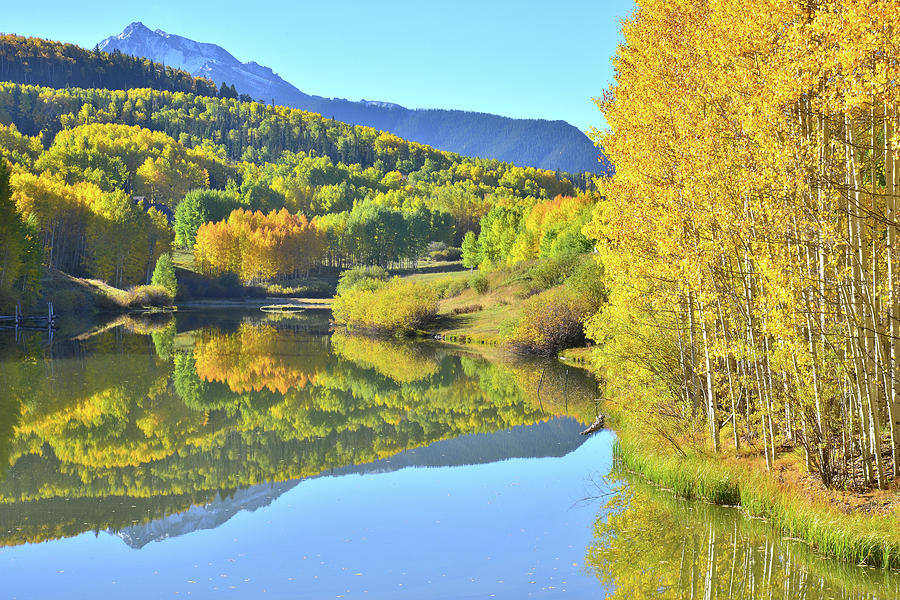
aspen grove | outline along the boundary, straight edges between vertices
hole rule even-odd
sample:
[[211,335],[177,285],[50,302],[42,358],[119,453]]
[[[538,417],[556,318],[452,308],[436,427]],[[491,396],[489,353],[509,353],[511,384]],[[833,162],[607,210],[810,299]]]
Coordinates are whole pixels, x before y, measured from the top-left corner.
[[693,423],[698,445],[717,451],[726,444],[759,448],[770,470],[780,452],[801,447],[807,465],[827,486],[884,485],[897,474],[900,439],[900,298],[898,238],[898,115],[900,100],[900,5],[894,0],[791,1],[787,0],[638,0],[638,9],[624,25],[624,41],[615,60],[616,82],[597,102],[611,130],[593,133],[617,167],[587,231],[596,239],[609,281],[611,303],[588,322],[588,334],[608,342],[603,352],[629,366],[609,367],[624,376],[654,382],[660,432]]

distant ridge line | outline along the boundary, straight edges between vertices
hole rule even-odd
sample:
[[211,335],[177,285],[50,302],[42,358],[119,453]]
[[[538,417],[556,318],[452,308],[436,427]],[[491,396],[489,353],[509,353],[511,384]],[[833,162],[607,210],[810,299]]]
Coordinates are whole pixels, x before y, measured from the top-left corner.
[[392,133],[402,138],[466,156],[494,159],[522,166],[577,173],[609,174],[613,168],[601,151],[582,131],[562,120],[520,119],[487,113],[435,108],[407,108],[391,102],[366,100],[354,101],[306,94],[282,78],[270,68],[251,61],[241,62],[220,46],[149,28],[136,20],[118,34],[102,40],[96,48],[108,52],[118,51],[184,70],[196,77],[205,77],[218,84],[225,82],[236,87],[237,91],[266,103],[274,100],[278,104],[317,113],[350,124],[367,126]]

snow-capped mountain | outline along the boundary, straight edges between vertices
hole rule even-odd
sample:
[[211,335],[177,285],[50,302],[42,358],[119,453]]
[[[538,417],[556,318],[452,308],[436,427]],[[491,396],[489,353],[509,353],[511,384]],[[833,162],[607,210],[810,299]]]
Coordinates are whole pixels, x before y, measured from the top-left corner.
[[159,541],[206,529],[213,529],[226,522],[240,511],[252,511],[268,506],[275,500],[298,484],[299,480],[276,483],[265,483],[235,491],[232,495],[224,497],[219,493],[213,501],[203,505],[196,505],[181,513],[170,515],[145,524],[132,526],[117,531],[107,530],[121,539],[128,545],[137,550],[152,541]]
[[318,113],[348,123],[373,127],[440,149],[465,155],[496,159],[520,165],[576,172],[586,171],[600,173],[607,171],[609,164],[585,134],[566,122],[531,119],[515,119],[491,114],[437,109],[409,109],[390,102],[362,100],[358,102],[308,95],[283,79],[270,68],[251,61],[242,62],[218,45],[199,42],[159,30],[152,30],[139,22],[134,22],[117,35],[107,38],[97,45],[100,50],[108,52],[118,51],[189,71],[192,75],[207,77],[219,85],[224,82],[234,86],[238,92],[265,103],[269,102]]
[[147,58],[153,61],[185,70],[198,77],[207,77],[220,86],[224,81],[235,86],[240,93],[247,93],[255,99],[265,102],[274,101],[278,104],[297,107],[301,102],[308,101],[312,98],[281,78],[269,68],[253,62],[241,62],[220,46],[196,41],[159,30],[151,30],[140,22],[133,22],[118,35],[107,38],[98,44],[99,49],[106,52],[119,51],[130,55]]

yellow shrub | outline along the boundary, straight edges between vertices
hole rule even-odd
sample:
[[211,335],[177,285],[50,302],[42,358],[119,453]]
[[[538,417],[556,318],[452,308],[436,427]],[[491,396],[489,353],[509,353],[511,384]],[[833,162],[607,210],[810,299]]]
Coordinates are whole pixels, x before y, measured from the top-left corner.
[[337,295],[332,307],[335,320],[352,328],[368,329],[386,333],[407,333],[422,327],[436,316],[438,308],[438,293],[429,285],[395,278],[374,287],[351,289]]
[[564,348],[575,346],[585,340],[583,322],[591,307],[589,302],[582,296],[564,287],[558,287],[528,298],[523,304],[522,316],[508,340],[508,344],[517,352],[541,354],[552,354]]

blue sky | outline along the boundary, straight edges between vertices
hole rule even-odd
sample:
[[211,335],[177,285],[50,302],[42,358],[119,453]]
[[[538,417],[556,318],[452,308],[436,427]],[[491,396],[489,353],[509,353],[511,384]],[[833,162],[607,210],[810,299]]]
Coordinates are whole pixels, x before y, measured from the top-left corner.
[[603,126],[603,119],[590,98],[599,96],[612,80],[611,59],[620,40],[621,21],[634,10],[633,0],[557,0],[553,2],[474,0],[329,1],[325,2],[274,0],[263,2],[199,1],[155,2],[40,0],[36,2],[16,2],[4,7],[0,31],[47,38],[92,47],[104,38],[118,33],[133,21],[141,21],[148,27],[223,46],[241,61],[252,60],[269,67],[304,92],[331,97],[391,101],[410,107],[474,110],[516,117],[563,119],[584,130]]

